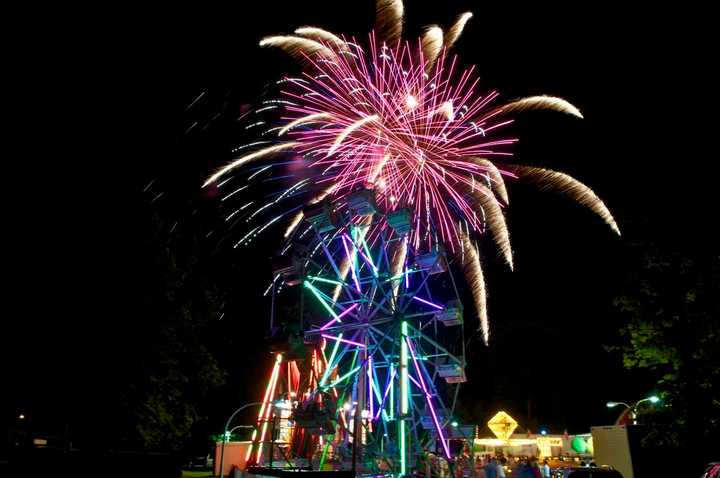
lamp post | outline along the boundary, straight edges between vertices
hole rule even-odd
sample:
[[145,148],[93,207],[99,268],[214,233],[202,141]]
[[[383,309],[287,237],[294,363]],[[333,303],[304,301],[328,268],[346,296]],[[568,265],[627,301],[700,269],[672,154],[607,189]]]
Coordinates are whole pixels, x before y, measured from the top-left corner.
[[224,476],[224,456],[225,446],[228,439],[228,435],[227,432],[231,422],[236,415],[241,411],[249,407],[257,405],[262,405],[262,402],[252,402],[243,405],[234,411],[227,421],[224,427],[223,432],[222,439],[221,456],[221,460],[219,472],[219,476],[222,477]]
[[638,407],[641,403],[646,402],[650,402],[654,404],[661,400],[656,396],[654,395],[635,402],[631,405],[623,402],[610,401],[605,404],[609,408],[613,408],[619,405],[626,407],[629,410],[633,424],[633,425],[637,425],[637,413]]
[[254,426],[250,425],[237,425],[228,431],[226,435],[228,438],[231,437],[233,432],[238,429],[251,429],[255,428]]

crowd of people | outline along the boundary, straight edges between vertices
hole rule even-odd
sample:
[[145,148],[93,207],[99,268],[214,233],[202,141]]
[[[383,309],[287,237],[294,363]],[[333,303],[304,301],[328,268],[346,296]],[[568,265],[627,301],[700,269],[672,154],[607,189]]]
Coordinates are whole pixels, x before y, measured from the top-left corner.
[[467,446],[463,453],[449,463],[441,454],[427,453],[420,457],[414,475],[423,478],[552,478],[554,470],[568,466],[595,467],[595,463],[575,460],[571,462],[562,460],[545,458],[537,458],[533,456],[521,456],[498,454],[473,455]]
[[476,478],[506,478],[506,471],[514,477],[523,478],[551,478],[551,469],[547,460],[540,461],[534,457],[529,457],[518,460],[509,460],[503,456],[486,456],[476,462]]

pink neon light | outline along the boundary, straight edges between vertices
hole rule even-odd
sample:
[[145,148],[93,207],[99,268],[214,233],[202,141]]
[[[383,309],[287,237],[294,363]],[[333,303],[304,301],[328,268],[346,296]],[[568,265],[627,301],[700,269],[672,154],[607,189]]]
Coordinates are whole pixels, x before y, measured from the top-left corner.
[[428,305],[435,308],[439,310],[443,310],[445,308],[444,307],[433,303],[427,300],[421,298],[417,296],[413,296],[413,299]]
[[323,337],[337,341],[360,347],[365,347],[365,345],[361,343],[333,336],[332,335],[322,334],[322,338]]
[[412,344],[408,337],[405,337],[406,342],[410,350],[412,359],[420,381],[420,385],[424,393],[425,393],[426,401],[431,412],[435,427],[440,439],[447,458],[451,457],[448,445],[441,428],[436,413],[432,404],[431,396],[426,387]]
[[334,322],[341,322],[341,320],[340,319],[356,308],[360,304],[355,303],[346,309],[335,318],[328,322],[320,328],[320,330],[324,330],[331,326]]
[[408,378],[419,388],[422,388],[421,384],[410,374],[408,374]]
[[[404,271],[405,275],[405,284],[406,290],[409,289],[409,275],[407,265],[408,258],[408,254],[406,252],[405,259]],[[408,240],[408,236],[406,235],[403,240],[404,240],[404,247],[407,252]]]

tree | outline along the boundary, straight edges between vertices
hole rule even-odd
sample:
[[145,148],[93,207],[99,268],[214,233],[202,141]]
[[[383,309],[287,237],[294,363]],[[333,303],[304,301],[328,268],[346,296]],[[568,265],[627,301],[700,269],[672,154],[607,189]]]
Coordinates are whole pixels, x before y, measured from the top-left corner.
[[157,214],[153,214],[150,223],[151,231],[146,241],[142,259],[147,264],[139,279],[140,292],[143,298],[138,312],[144,323],[133,346],[138,355],[129,391],[125,396],[125,404],[131,418],[131,440],[139,443],[146,448],[178,449],[187,443],[194,425],[205,418],[202,405],[209,392],[224,384],[225,373],[209,348],[209,331],[212,321],[216,322],[221,313],[222,294],[203,267],[197,238],[190,228],[184,230],[176,225],[169,228],[165,226]]
[[637,265],[633,267],[624,294],[615,298],[614,303],[626,322],[620,329],[621,345],[608,348],[621,352],[624,367],[657,381],[657,393],[662,400],[660,406],[645,408],[642,420],[651,430],[647,438],[657,444],[686,448],[697,454],[703,450],[709,453],[710,444],[720,438],[720,315],[719,311],[720,257],[716,250],[703,250],[699,248],[680,252],[677,248],[638,243],[634,248]]

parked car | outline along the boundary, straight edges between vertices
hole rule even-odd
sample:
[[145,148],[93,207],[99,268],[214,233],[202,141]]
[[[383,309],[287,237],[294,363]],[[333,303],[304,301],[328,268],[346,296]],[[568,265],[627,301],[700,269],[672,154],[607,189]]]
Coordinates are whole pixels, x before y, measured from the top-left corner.
[[566,468],[561,468],[554,471],[552,476],[555,478],[623,478],[622,474],[618,471],[608,467],[568,467]]
[[198,455],[190,457],[186,466],[188,468],[204,468],[208,467],[208,456],[203,456]]

